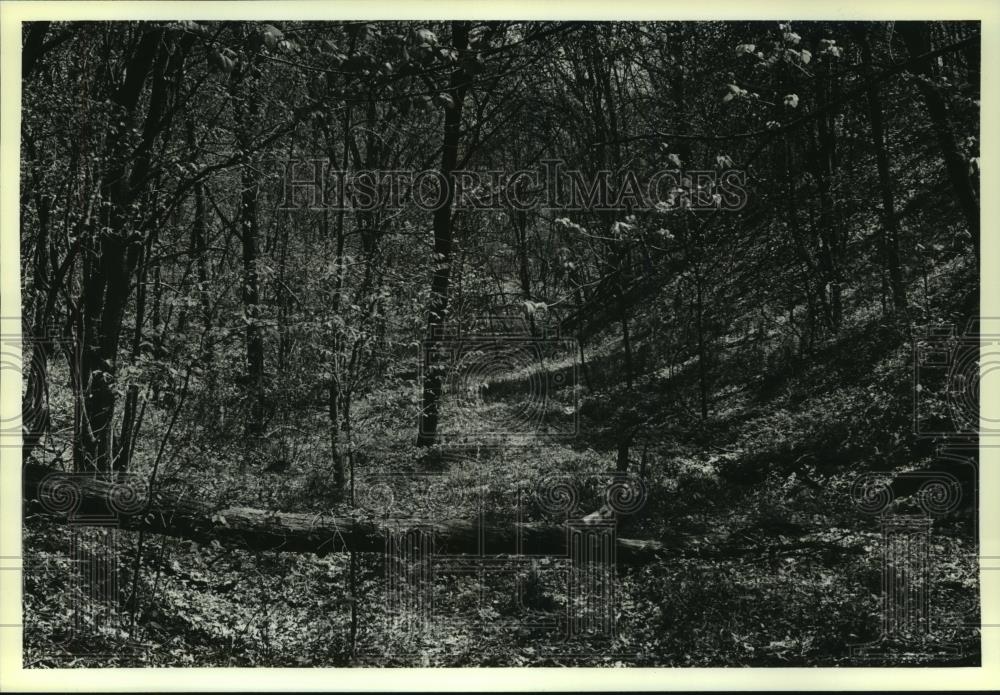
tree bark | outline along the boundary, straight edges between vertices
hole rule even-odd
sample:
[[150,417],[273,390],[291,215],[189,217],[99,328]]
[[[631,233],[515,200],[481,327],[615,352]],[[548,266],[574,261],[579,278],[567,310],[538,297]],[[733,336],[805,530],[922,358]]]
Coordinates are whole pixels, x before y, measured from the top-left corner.
[[[441,173],[447,184],[443,203],[433,213],[434,244],[434,270],[432,278],[428,331],[424,352],[424,371],[422,409],[419,417],[417,446],[431,446],[436,443],[440,401],[442,393],[444,365],[440,364],[437,348],[441,340],[441,333],[448,316],[453,233],[452,212],[454,193],[453,173],[457,164],[463,104],[468,85],[468,78],[460,68],[451,73],[448,93],[452,101],[445,109]],[[452,24],[452,46],[460,53],[468,48],[469,22],[455,20]]]
[[[883,108],[878,86],[873,82],[868,92],[868,107],[872,138],[875,149],[883,216],[883,228],[879,233],[879,245],[883,264],[889,276],[889,282],[894,309],[899,314],[906,314],[907,302],[899,255],[899,225],[895,207],[892,187],[890,162],[886,139]],[[862,54],[867,79],[871,80],[873,59],[869,38],[865,30],[860,29]]]
[[249,89],[244,86],[248,76],[246,67],[234,71],[230,88],[233,101],[234,118],[237,135],[237,145],[246,160],[241,168],[240,231],[243,270],[242,295],[245,313],[246,375],[250,408],[246,429],[248,435],[256,437],[263,435],[266,403],[263,336],[260,326],[260,306],[261,300],[257,265],[259,256],[258,245],[258,206],[259,184],[256,168],[249,158],[252,149],[250,131],[252,117],[247,106],[250,100]]
[[[139,530],[196,541],[205,545],[216,539],[223,545],[251,550],[325,554],[333,552],[385,552],[388,534],[420,529],[434,534],[436,551],[442,554],[479,554],[483,547],[494,554],[562,555],[568,553],[567,538],[570,525],[535,523],[513,523],[496,527],[485,527],[468,520],[438,519],[422,521],[351,517],[336,517],[307,513],[291,513],[240,507],[218,509],[189,497],[178,499],[159,493],[142,503],[130,504],[127,486],[96,477],[66,474],[38,464],[27,464],[23,470],[25,513],[40,513],[75,525],[106,524],[111,499],[119,510],[111,515],[119,528]],[[678,541],[674,538],[670,545],[657,541],[616,538],[617,562],[624,564],[640,564],[657,558]],[[58,503],[67,500],[76,502],[71,510]]]
[[[345,489],[346,475],[344,447],[341,440],[341,417],[343,397],[342,386],[345,336],[339,321],[334,331],[333,344],[329,366],[330,378],[328,389],[328,409],[330,424],[331,454],[333,462],[334,484],[337,490],[341,492]],[[345,215],[346,203],[344,186],[338,186],[337,212],[335,232],[336,238],[336,265],[334,289],[331,305],[331,314],[335,321],[340,320],[345,276]],[[345,112],[341,137],[340,168],[345,176],[349,166],[352,118],[352,106],[349,100],[344,102]],[[332,136],[328,128],[326,134],[330,161],[336,161],[336,153]],[[323,224],[328,224],[325,216]]]
[[[106,204],[101,231],[95,232],[87,245],[88,258],[85,265],[83,306],[84,324],[81,370],[82,428],[75,438],[75,461],[79,468],[94,470],[110,470],[114,464],[113,424],[116,399],[114,384],[121,327],[130,293],[130,278],[138,262],[141,238],[128,230],[132,220],[130,208],[138,193],[131,183],[144,181],[148,159],[136,158],[126,136],[136,121],[138,104],[148,75],[155,69],[165,69],[162,54],[157,62],[163,31],[156,30],[144,32],[128,65],[124,81],[112,99],[120,115],[120,123],[111,122],[106,138],[109,161],[100,196]],[[160,96],[153,93],[144,131],[144,140],[154,137],[161,115],[152,108]]]
[[[528,254],[527,227],[527,213],[523,210],[516,210],[511,213],[514,223],[516,252],[518,268],[518,275],[522,296],[525,301],[533,301],[530,265]],[[534,315],[534,311],[528,311],[529,328],[532,335],[537,335],[537,330]]]
[[[203,347],[199,359],[205,372],[209,391],[215,391],[214,340],[211,334],[213,315],[210,291],[212,276],[208,254],[208,226],[204,183],[198,182],[193,190],[195,204],[190,243],[192,253],[196,260],[198,284],[198,293],[205,336]],[[191,161],[197,161],[198,151],[194,121],[188,120],[186,124],[187,143],[191,153]]]
[[[980,255],[980,228],[978,196],[970,178],[968,164],[960,151],[950,124],[947,105],[941,90],[934,82],[930,58],[918,62],[909,69],[915,75],[918,87],[925,101],[932,126],[944,159],[948,176],[965,219],[977,261]],[[931,44],[928,22],[896,22],[896,30],[902,37],[912,59],[931,51]]]
[[696,270],[695,275],[695,290],[698,369],[699,397],[700,415],[702,423],[707,421],[709,408],[708,363],[707,365],[708,355],[705,320],[703,282],[700,271]]
[[39,62],[40,58],[44,52],[44,39],[51,23],[47,21],[37,21],[25,24],[22,54],[22,79],[27,79],[31,76]]
[[[842,321],[842,290],[843,276],[841,256],[842,241],[844,234],[839,220],[834,188],[837,180],[837,141],[834,121],[836,113],[836,109],[826,112],[816,121],[815,138],[811,160],[812,168],[817,184],[820,206],[820,212],[817,224],[820,242],[819,255],[819,266],[826,284],[821,293],[828,301],[827,323],[832,332],[839,331]],[[818,108],[825,110],[837,101],[834,91],[835,81],[822,61],[817,68],[816,96]]]

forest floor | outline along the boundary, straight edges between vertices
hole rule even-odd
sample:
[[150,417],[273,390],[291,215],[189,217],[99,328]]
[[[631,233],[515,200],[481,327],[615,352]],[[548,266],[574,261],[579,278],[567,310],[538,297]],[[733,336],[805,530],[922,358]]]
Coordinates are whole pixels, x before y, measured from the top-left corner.
[[[572,598],[565,558],[540,558],[520,563],[455,562],[435,570],[427,604],[411,603],[389,616],[386,559],[379,555],[259,553],[120,531],[74,530],[32,517],[25,525],[25,664],[37,667],[77,665],[240,666],[431,665],[435,666],[602,665],[809,665],[979,663],[978,576],[974,513],[966,503],[935,518],[928,537],[926,575],[906,564],[914,593],[922,580],[929,618],[919,637],[882,629],[883,519],[858,504],[858,475],[872,470],[891,476],[932,466],[935,450],[910,442],[911,345],[871,315],[856,314],[835,341],[819,346],[810,358],[779,360],[761,377],[746,379],[736,363],[719,365],[720,378],[708,421],[690,415],[690,404],[667,398],[691,374],[683,368],[660,372],[633,385],[605,384],[589,395],[571,383],[547,391],[545,423],[530,421],[536,429],[501,446],[467,446],[421,464],[408,427],[417,397],[412,383],[392,382],[356,406],[354,503],[365,513],[402,517],[484,518],[488,522],[562,520],[544,505],[559,480],[573,482],[571,518],[600,509],[615,466],[615,434],[630,407],[646,413],[647,425],[632,447],[632,475],[642,466],[642,504],[618,521],[617,536],[665,541],[677,551],[647,565],[615,568],[614,591],[596,608],[608,621],[567,638],[564,617]],[[299,423],[291,468],[281,473],[261,473],[261,465],[232,442],[198,452],[214,464],[167,467],[162,486],[226,504],[315,512],[350,509],[349,499],[333,505],[322,412]],[[537,408],[529,378],[512,378],[466,407],[461,432],[498,431],[498,422],[512,435]],[[121,606],[94,611],[74,581],[67,554],[72,542],[86,548],[116,547]],[[892,518],[910,520],[922,516],[913,490],[895,502]],[[600,383],[601,361],[615,359],[616,340],[593,349],[590,377]],[[137,545],[142,547],[141,573],[133,575]],[[878,643],[865,657],[853,648]]]

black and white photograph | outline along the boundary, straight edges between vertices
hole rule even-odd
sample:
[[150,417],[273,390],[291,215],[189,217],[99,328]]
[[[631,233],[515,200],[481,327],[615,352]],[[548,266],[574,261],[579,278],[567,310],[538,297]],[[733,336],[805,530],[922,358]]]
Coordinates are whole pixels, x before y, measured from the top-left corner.
[[981,301],[980,178],[982,27],[977,19],[478,20],[458,19],[203,19],[32,20],[21,23],[17,169],[19,269],[19,312],[3,317],[3,389],[20,400],[0,430],[6,468],[20,463],[20,668],[665,667],[981,667],[980,454],[1000,416],[980,394],[981,375],[1000,365],[1000,322]]

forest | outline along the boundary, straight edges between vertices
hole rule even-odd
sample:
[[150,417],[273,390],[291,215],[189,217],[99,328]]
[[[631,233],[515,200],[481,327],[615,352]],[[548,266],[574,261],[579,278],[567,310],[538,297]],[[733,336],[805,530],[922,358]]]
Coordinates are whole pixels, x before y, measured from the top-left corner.
[[966,666],[980,664],[978,518],[980,212],[979,208],[980,30],[979,22],[664,22],[462,21],[319,21],[25,22],[21,50],[20,199],[21,336],[3,338],[19,344],[23,413],[13,431],[23,459],[23,661],[26,668],[177,666]]

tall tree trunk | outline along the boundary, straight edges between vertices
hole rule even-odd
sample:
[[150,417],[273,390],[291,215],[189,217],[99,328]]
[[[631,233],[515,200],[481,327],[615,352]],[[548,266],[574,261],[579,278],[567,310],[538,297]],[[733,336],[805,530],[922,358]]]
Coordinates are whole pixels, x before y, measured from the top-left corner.
[[633,355],[631,337],[629,327],[628,318],[623,307],[620,322],[622,337],[623,348],[625,359],[625,366],[626,388],[631,392],[633,388],[633,376],[634,372]]
[[[527,212],[523,210],[512,211],[514,222],[517,261],[518,265],[518,277],[522,296],[525,301],[532,301],[531,276],[527,245]],[[534,315],[534,311],[529,311],[528,316],[531,334],[536,335],[536,327]]]
[[[437,353],[445,323],[448,317],[453,235],[452,212],[454,189],[453,173],[457,163],[463,105],[469,79],[459,67],[452,72],[447,92],[452,101],[445,108],[441,169],[441,174],[448,183],[443,202],[433,213],[434,247],[434,270],[432,278],[427,337],[424,347],[424,367],[422,408],[419,418],[417,442],[418,446],[431,446],[437,442],[437,434],[444,365]],[[455,50],[462,52],[468,48],[469,23],[465,21],[452,21],[452,44]]]
[[[342,413],[344,409],[343,369],[345,340],[340,313],[343,301],[345,274],[345,229],[346,195],[345,188],[342,184],[338,189],[337,212],[335,223],[335,272],[333,293],[330,308],[334,322],[333,347],[330,353],[328,390],[327,400],[334,482],[335,488],[342,493],[345,487],[347,450],[342,439]],[[340,135],[340,174],[345,177],[350,163],[352,115],[353,111],[351,101],[344,101],[344,119]],[[337,155],[335,140],[328,125],[324,130],[329,159],[335,162]],[[326,238],[328,219],[324,212],[324,238]],[[352,40],[351,49],[355,46]]]
[[[906,314],[907,302],[899,255],[899,225],[895,209],[891,178],[890,160],[886,140],[883,108],[878,85],[873,82],[868,91],[868,108],[873,142],[875,149],[883,216],[883,226],[878,235],[881,260],[888,274],[893,306],[897,314]],[[869,38],[866,29],[859,29],[864,67],[866,78],[871,80],[873,59]]]
[[[820,239],[819,263],[826,285],[823,292],[828,301],[828,326],[834,332],[839,331],[842,321],[842,265],[840,256],[843,234],[837,212],[834,194],[834,186],[836,179],[836,151],[835,112],[828,112],[816,120],[816,130],[812,156],[813,172],[817,182],[820,206],[820,212],[817,225]],[[817,66],[816,85],[817,107],[823,109],[836,101],[832,93],[834,80],[823,62]]]
[[[137,414],[139,390],[139,383],[130,383],[127,390],[122,421],[120,444],[118,455],[119,462],[118,469],[125,471],[129,470]],[[146,253],[141,253],[138,269],[138,283],[135,314],[135,327],[133,332],[130,358],[133,364],[138,361],[141,349],[145,311]]]
[[[916,63],[910,70],[915,76],[918,88],[924,99],[935,135],[942,153],[950,182],[965,220],[977,262],[980,255],[980,225],[978,196],[970,177],[968,164],[960,151],[949,120],[947,104],[941,90],[933,80],[933,68],[929,58]],[[896,23],[896,31],[901,35],[912,60],[932,50],[928,22],[908,21]]]
[[703,284],[700,273],[696,273],[695,281],[696,305],[696,317],[698,364],[699,397],[701,421],[705,422],[708,418],[708,354],[706,336],[706,328],[704,322],[704,309]]
[[[335,485],[338,490],[343,490],[345,483],[345,455],[341,440],[342,353],[344,339],[343,332],[337,328],[334,338],[334,348],[332,352],[331,377],[329,389],[329,408],[331,443],[334,465],[334,473]],[[336,268],[335,289],[332,308],[335,317],[339,318],[342,302],[345,265],[344,251],[345,247],[345,204],[343,187],[340,187],[340,197],[336,225]],[[346,111],[342,141],[342,170],[346,171],[348,164],[348,141],[350,130],[351,110],[349,104]]]
[[127,137],[136,124],[139,99],[148,76],[157,61],[160,74],[154,84],[142,142],[151,141],[162,115],[156,108],[162,101],[164,59],[160,50],[163,30],[145,30],[125,70],[125,78],[112,100],[119,116],[113,118],[107,136],[108,167],[104,174],[101,195],[105,205],[96,230],[91,231],[84,271],[83,330],[81,365],[81,431],[75,439],[74,459],[78,468],[102,471],[111,470],[114,463],[113,424],[116,399],[114,383],[117,371],[117,356],[122,323],[131,288],[130,281],[138,261],[142,239],[128,230],[134,218],[131,206],[139,194],[133,185],[144,182],[148,161],[132,149]]
[[[62,282],[57,269],[50,266],[50,221],[51,199],[42,194],[43,189],[37,167],[32,167],[31,187],[34,191],[37,226],[36,244],[32,262],[32,278],[30,291],[26,288],[25,293],[24,314],[28,313],[28,302],[33,306],[30,339],[27,335],[23,341],[25,351],[24,360],[29,366],[26,376],[26,388],[22,400],[22,458],[26,462],[48,428],[50,423],[46,393],[49,373],[48,360],[55,345],[49,318],[52,313],[58,289]],[[31,160],[35,160],[37,156],[32,138],[28,133],[22,133],[22,140]],[[27,212],[22,208],[22,217]],[[22,229],[27,225],[22,220]]]
[[44,51],[44,39],[51,23],[47,21],[37,21],[23,24],[24,30],[22,57],[22,79],[28,79],[34,71]]
[[[213,391],[215,387],[214,350],[214,341],[211,334],[211,328],[213,321],[210,288],[212,276],[208,255],[208,226],[204,184],[199,181],[193,188],[195,209],[190,242],[192,253],[195,257],[198,283],[198,294],[205,336],[202,352],[199,358],[206,377],[208,390]],[[187,139],[193,161],[197,155],[197,146],[194,123],[188,120],[187,127]]]
[[259,254],[258,248],[259,232],[258,209],[259,186],[258,173],[249,159],[252,147],[250,130],[252,121],[249,111],[250,91],[246,84],[249,75],[244,65],[233,71],[230,88],[233,105],[238,148],[245,159],[241,167],[241,182],[239,223],[242,257],[242,298],[246,320],[245,339],[247,393],[250,400],[250,410],[245,432],[254,438],[263,435],[265,423],[266,395],[263,334],[260,326],[261,316],[261,301],[258,270]]
[[[625,360],[626,387],[630,398],[633,387],[633,361],[632,348],[628,320],[624,307],[622,307],[622,313],[620,322]],[[619,436],[616,469],[620,472],[625,472],[629,469],[630,457],[630,448],[633,437],[633,431],[631,423],[624,422],[620,424],[622,431]]]

